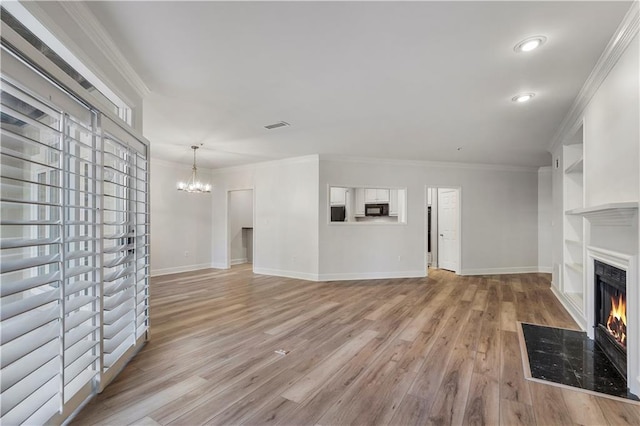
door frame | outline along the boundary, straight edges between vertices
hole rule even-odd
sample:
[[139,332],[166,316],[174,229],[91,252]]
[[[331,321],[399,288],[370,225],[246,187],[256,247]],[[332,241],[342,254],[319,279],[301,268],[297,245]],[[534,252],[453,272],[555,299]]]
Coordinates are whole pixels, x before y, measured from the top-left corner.
[[252,192],[252,221],[253,225],[252,240],[252,247],[253,251],[252,256],[252,272],[255,264],[255,251],[256,229],[256,209],[255,202],[256,200],[255,187],[251,186],[252,187],[241,187],[229,189],[226,190],[225,223],[226,230],[225,234],[226,242],[226,251],[225,256],[226,270],[231,268],[231,236],[229,216],[230,197],[230,193],[233,192],[251,190]]
[[[462,186],[458,185],[434,185],[426,184],[424,189],[423,200],[424,200],[422,208],[424,225],[424,239],[423,237],[424,251],[425,255],[423,257],[424,266],[423,266],[427,276],[428,276],[428,268],[427,251],[428,225],[427,221],[428,193],[428,189],[453,189],[457,191],[458,195],[458,264],[456,270],[454,271],[456,275],[462,275],[462,209],[463,205],[462,198]],[[432,211],[432,217],[433,215],[433,209]]]

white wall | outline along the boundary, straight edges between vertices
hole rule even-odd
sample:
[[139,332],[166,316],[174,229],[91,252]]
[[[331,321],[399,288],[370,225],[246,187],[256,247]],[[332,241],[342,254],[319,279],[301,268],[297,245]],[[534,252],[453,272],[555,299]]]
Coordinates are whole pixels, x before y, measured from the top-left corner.
[[552,258],[552,171],[551,167],[541,167],[538,171],[538,265],[540,272],[544,272],[551,273],[553,261]]
[[227,223],[227,190],[253,188],[255,192],[254,255],[254,272],[306,279],[316,279],[318,272],[318,156],[314,155],[223,170],[219,170],[214,173],[213,206],[213,262],[216,267],[226,268],[228,259],[226,235]]
[[[319,192],[320,262],[320,280],[380,277],[425,276],[424,255],[426,248],[425,215],[426,198],[425,186],[461,187],[462,233],[462,274],[526,272],[538,270],[538,248],[537,171],[511,168],[489,168],[481,166],[425,165],[420,163],[323,159],[320,163],[320,188]],[[407,225],[362,225],[328,224],[328,186],[340,186],[407,187]]]
[[[151,275],[159,275],[187,271],[211,267],[212,249],[211,239],[212,231],[212,194],[190,194],[176,189],[176,183],[187,178],[191,172],[189,165],[168,162],[151,158],[150,192],[151,226]],[[211,181],[210,173],[204,169],[199,169],[199,178],[204,181]]]
[[242,230],[243,227],[248,228],[253,226],[253,190],[237,190],[229,192],[228,209],[229,207],[229,231],[231,264],[246,263],[251,256],[247,251],[248,247],[252,247],[245,239],[251,237],[251,233]]
[[625,52],[591,100],[584,113],[584,140],[585,206],[589,207],[612,202],[637,201],[639,197],[639,180],[640,168],[638,161],[640,146],[640,85],[639,54],[640,46],[637,34],[635,39],[627,48]]

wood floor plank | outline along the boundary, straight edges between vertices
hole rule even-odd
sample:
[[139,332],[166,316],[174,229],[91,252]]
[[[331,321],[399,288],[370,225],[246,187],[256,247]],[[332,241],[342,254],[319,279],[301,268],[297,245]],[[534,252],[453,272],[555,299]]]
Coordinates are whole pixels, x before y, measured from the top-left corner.
[[528,384],[531,391],[534,413],[537,424],[569,425],[573,424],[568,408],[564,400],[561,388],[538,383],[530,381]]
[[406,296],[401,294],[396,296],[391,300],[389,302],[385,303],[364,318],[366,319],[374,321],[378,319],[384,315],[395,306],[406,298]]
[[416,396],[407,394],[402,401],[396,412],[391,420],[390,424],[395,425],[424,425],[428,423],[429,407],[430,404],[424,399]]
[[118,411],[97,420],[106,424],[126,424],[128,419],[140,419],[146,417],[153,411],[191,391],[199,387],[206,386],[211,386],[211,383],[199,377],[195,376],[187,379],[172,386],[166,388],[133,404],[122,410]]
[[340,424],[387,424],[394,414],[394,410],[400,403],[403,396],[411,383],[411,378],[402,370],[397,367],[399,361],[407,352],[411,343],[398,339],[396,344],[386,347],[381,354],[367,369],[364,375],[358,378],[356,386],[351,387],[327,412],[320,420],[319,424],[335,425]]
[[452,352],[444,374],[443,379],[434,402],[430,410],[429,421],[435,424],[452,425],[462,425],[464,416],[464,410],[458,407],[466,407],[466,406],[473,369],[475,352],[462,347],[457,347]]
[[333,302],[328,302],[323,304],[312,310],[308,311],[289,320],[284,323],[264,332],[268,334],[275,335],[283,333],[293,328],[301,323],[306,321],[327,311],[340,305],[339,303]]
[[607,398],[598,398],[597,402],[603,413],[606,417],[607,423],[610,425],[636,425],[634,426],[640,425],[640,406],[617,401]]
[[343,364],[354,356],[370,341],[378,335],[376,331],[366,330],[340,347],[337,351],[280,395],[283,397],[298,403],[302,401],[319,386],[343,366]]
[[517,319],[515,303],[513,302],[502,302],[500,320],[501,318],[501,330],[506,331],[517,332],[516,324]]
[[[500,401],[500,425],[517,426],[525,426],[536,425],[535,417],[532,406],[514,401],[504,400],[504,399]],[[548,426],[542,424],[540,426]]]
[[471,380],[470,388],[464,413],[463,425],[496,425],[500,423],[500,409],[499,386],[498,381],[485,375],[474,373]]
[[[228,270],[211,269],[151,278],[151,339],[114,381],[73,419],[72,424],[136,424],[145,425],[256,424],[304,425],[309,424],[473,424],[502,425],[593,424],[640,425],[640,406],[525,380],[519,343],[515,329],[516,320],[577,329],[577,325],[551,293],[549,274],[521,274],[463,277],[444,270],[430,269],[428,278],[365,280],[319,283],[253,274],[250,265],[238,265]],[[289,350],[288,355],[276,355],[275,349]]]
[[598,426],[608,424],[600,407],[597,402],[597,398],[586,393],[562,388],[561,390],[564,401],[568,410],[568,413],[573,423],[588,426]]
[[502,364],[501,377],[501,385],[500,394],[501,400],[507,400],[522,403],[531,406],[532,401],[528,382],[525,380],[521,358],[521,352],[519,346],[519,340],[516,332],[507,331],[503,331],[501,335],[502,350],[501,353]]

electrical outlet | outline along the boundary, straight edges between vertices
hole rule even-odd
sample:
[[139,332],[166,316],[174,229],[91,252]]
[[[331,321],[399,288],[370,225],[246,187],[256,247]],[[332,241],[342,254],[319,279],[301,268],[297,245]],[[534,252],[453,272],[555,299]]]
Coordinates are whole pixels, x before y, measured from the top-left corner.
[[398,255],[397,260],[400,261],[401,261],[402,257],[401,255]]
[[184,257],[189,257],[189,251],[185,251],[184,253]]

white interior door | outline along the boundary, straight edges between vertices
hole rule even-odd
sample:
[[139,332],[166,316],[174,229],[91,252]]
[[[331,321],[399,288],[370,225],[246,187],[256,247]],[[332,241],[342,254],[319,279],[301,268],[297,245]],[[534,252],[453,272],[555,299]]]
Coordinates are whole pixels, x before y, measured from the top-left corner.
[[459,205],[458,189],[438,188],[438,267],[446,270],[457,271],[459,266],[459,245],[460,241],[458,225]]

